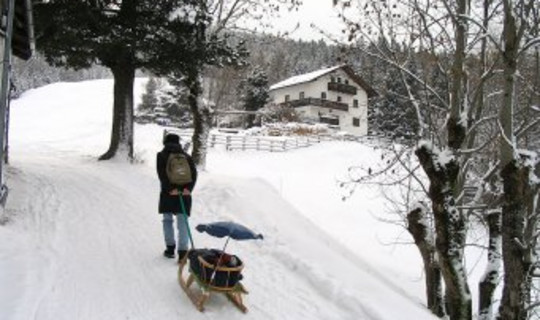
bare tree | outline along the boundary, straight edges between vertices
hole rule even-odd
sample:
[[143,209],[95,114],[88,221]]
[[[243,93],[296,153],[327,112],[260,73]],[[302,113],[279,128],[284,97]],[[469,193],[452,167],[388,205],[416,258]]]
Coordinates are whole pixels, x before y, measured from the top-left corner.
[[[343,15],[351,33],[351,40],[360,37],[371,44],[376,50],[364,52],[376,57],[399,71],[407,90],[407,96],[416,109],[419,126],[417,135],[421,138],[415,148],[415,154],[429,181],[428,193],[435,226],[435,245],[439,264],[445,284],[445,295],[446,311],[451,320],[472,318],[472,302],[464,260],[464,252],[469,213],[478,211],[474,207],[480,207],[481,196],[481,190],[477,190],[479,194],[471,200],[467,194],[469,175],[483,177],[483,172],[470,172],[475,155],[491,146],[479,133],[484,124],[493,122],[494,117],[490,117],[484,107],[485,84],[493,75],[493,63],[488,65],[486,30],[493,13],[489,1],[485,1],[480,8],[485,8],[484,14],[476,14],[483,11],[471,7],[470,0],[444,1],[410,1],[361,2],[360,8],[365,12],[361,19],[350,15]],[[400,52],[380,46],[380,37],[389,39],[383,43],[401,43],[405,50]],[[408,65],[418,60],[421,66],[414,73]],[[491,293],[485,293],[483,301],[490,307],[492,300]],[[480,68],[471,67],[471,61],[480,56]],[[410,230],[417,244],[426,242],[416,240],[421,232]],[[416,214],[414,210],[410,212],[410,222],[414,222]],[[430,79],[428,74],[439,74],[439,79]],[[443,87],[436,84],[440,78],[444,78]]]
[[516,142],[516,135],[514,127],[514,115],[516,100],[516,80],[520,56],[535,43],[540,41],[540,39],[532,39],[528,43],[524,43],[526,33],[530,31],[532,17],[540,8],[538,1],[530,0],[502,0],[504,21],[501,50],[502,54],[504,83],[503,92],[503,103],[499,115],[501,134],[499,141],[500,166],[504,187],[504,195],[502,209],[502,222],[505,227],[502,234],[502,244],[504,267],[504,283],[501,303],[498,319],[516,319],[523,320],[528,318],[530,310],[531,288],[532,275],[537,257],[536,251],[538,222],[538,193],[540,185],[537,179],[532,179],[539,171],[540,165],[536,154],[529,152],[520,152]]
[[382,144],[380,163],[370,167],[360,166],[349,167],[349,180],[342,181],[341,186],[348,191],[344,198],[350,197],[360,185],[372,185],[380,187],[382,195],[385,199],[388,206],[387,213],[395,218],[380,218],[383,222],[395,224],[403,227],[410,233],[419,251],[424,265],[427,306],[433,313],[441,317],[446,316],[441,268],[437,257],[433,216],[427,204],[429,192],[425,184],[427,180],[414,154],[413,149],[389,143],[390,144]]

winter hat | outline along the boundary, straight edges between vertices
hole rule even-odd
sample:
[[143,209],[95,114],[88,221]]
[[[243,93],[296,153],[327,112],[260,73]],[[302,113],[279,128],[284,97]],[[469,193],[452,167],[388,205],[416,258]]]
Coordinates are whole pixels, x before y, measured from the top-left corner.
[[163,143],[166,144],[179,144],[180,140],[180,137],[176,134],[167,134],[164,138]]

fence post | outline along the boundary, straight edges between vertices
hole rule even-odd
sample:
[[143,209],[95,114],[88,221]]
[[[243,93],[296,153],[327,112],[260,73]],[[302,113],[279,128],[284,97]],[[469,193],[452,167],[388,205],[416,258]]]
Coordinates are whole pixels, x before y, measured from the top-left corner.
[[242,150],[245,151],[246,147],[246,140],[247,140],[246,136],[243,136],[242,141]]
[[256,139],[256,150],[259,151],[260,149],[260,139],[258,136]]
[[227,135],[226,137],[226,141],[225,146],[226,144],[226,150],[229,151],[231,147],[231,141],[230,136]]
[[288,149],[286,147],[287,141],[288,140],[284,140],[282,144],[282,148],[284,152]]

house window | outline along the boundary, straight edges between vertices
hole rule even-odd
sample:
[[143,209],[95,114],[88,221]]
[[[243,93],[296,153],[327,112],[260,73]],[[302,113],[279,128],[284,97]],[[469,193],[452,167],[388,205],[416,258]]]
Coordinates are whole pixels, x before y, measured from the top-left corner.
[[354,99],[353,102],[353,106],[354,108],[358,108],[359,106],[358,100],[356,99]]
[[331,76],[330,81],[332,83],[336,82],[335,81],[335,77],[333,76]]
[[338,84],[339,83],[341,83],[341,79],[339,76],[337,79]]
[[305,98],[305,94],[303,91],[299,93],[299,99],[301,100]]
[[359,127],[360,125],[360,119],[358,118],[354,118],[353,116],[352,123],[354,127]]
[[345,79],[344,82],[345,84],[349,84],[349,80],[347,79]]
[[320,123],[325,123],[331,125],[339,126],[339,117],[335,117],[326,115],[321,115],[320,118]]
[[290,100],[290,95],[285,95],[285,102],[289,102]]
[[337,96],[337,101],[340,102],[342,101],[342,97],[341,96]]
[[321,92],[321,100],[326,100],[327,98],[326,92]]

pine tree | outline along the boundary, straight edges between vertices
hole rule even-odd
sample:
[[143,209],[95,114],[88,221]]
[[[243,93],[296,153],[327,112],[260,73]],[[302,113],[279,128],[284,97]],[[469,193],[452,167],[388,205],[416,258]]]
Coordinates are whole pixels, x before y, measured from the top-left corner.
[[[158,74],[166,76],[169,82],[179,90],[186,87],[188,94],[188,102],[193,118],[194,133],[192,139],[192,158],[197,165],[204,168],[206,159],[206,147],[211,125],[211,105],[202,101],[203,86],[201,81],[205,66],[231,66],[242,65],[247,55],[245,48],[242,42],[234,46],[229,43],[229,36],[209,33],[208,28],[211,22],[211,18],[207,13],[204,1],[191,0],[202,6],[203,10],[196,12],[186,12],[190,17],[191,24],[189,30],[190,37],[182,39],[184,46],[184,52],[179,52],[171,47],[162,48],[159,57],[167,63],[157,68]],[[176,38],[176,33],[168,33],[166,37]]]
[[371,108],[372,112],[370,119],[371,133],[378,135],[383,135],[393,139],[410,140],[416,137],[418,122],[414,108],[408,100],[407,93],[399,74],[396,70],[392,70],[387,73],[385,84],[386,88],[383,94],[376,98]]
[[100,64],[110,69],[114,78],[114,107],[111,140],[109,150],[99,158],[103,160],[113,158],[119,150],[126,150],[129,158],[133,158],[133,86],[136,70],[143,68],[151,72],[172,67],[172,63],[165,58],[163,53],[176,52],[176,60],[185,65],[194,58],[190,43],[197,27],[192,19],[194,12],[199,16],[209,17],[203,1],[193,0],[180,1],[176,0],[149,0],[127,1],[98,0],[94,1],[72,0],[51,0],[37,4],[34,8],[36,29],[37,49],[43,53],[50,64],[78,69],[88,68],[94,64]]
[[142,101],[139,106],[139,110],[143,112],[150,112],[154,110],[159,104],[157,93],[159,87],[159,80],[154,77],[150,77],[145,87],[145,92],[142,96]]
[[166,112],[169,118],[176,122],[181,127],[193,127],[193,118],[189,106],[188,97],[188,93],[187,89],[183,86],[179,88],[172,86],[170,86],[161,91],[158,91],[158,98],[159,104]]
[[[265,72],[260,68],[255,67],[252,71],[241,85],[241,98],[243,102],[244,110],[249,111],[256,111],[264,107],[269,98],[268,87],[268,78]],[[249,128],[254,127],[255,117],[254,113],[247,116],[246,127]]]

